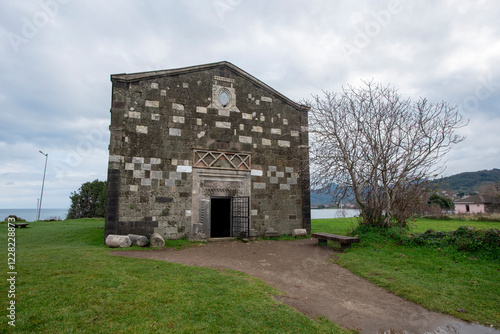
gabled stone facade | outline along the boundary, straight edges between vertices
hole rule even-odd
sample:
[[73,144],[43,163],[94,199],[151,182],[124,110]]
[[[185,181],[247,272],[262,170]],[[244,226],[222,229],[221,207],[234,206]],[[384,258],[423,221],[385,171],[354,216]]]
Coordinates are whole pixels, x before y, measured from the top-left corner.
[[246,235],[250,232],[264,234],[270,227],[281,234],[290,234],[295,228],[304,228],[310,231],[310,209],[307,117],[308,107],[295,103],[252,76],[227,61],[185,68],[141,73],[111,75],[112,94],[106,222],[105,234],[133,234],[149,235],[156,232],[168,239],[184,238],[200,239]]

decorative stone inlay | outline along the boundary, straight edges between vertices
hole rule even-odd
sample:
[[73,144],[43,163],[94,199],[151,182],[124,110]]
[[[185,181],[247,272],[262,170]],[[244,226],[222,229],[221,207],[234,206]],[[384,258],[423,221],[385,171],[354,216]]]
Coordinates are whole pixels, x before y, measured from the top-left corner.
[[261,96],[261,101],[266,102],[272,102],[272,98],[270,97]]
[[251,158],[250,154],[240,153],[234,153],[214,151],[198,150],[194,150],[194,167],[205,168],[231,169],[242,170],[251,170]]
[[252,118],[252,114],[246,113],[242,113],[242,118],[245,119],[251,120]]
[[207,107],[205,107],[197,106],[196,108],[196,112],[200,113],[207,114]]
[[271,134],[274,134],[281,135],[281,129],[279,128],[271,128]]

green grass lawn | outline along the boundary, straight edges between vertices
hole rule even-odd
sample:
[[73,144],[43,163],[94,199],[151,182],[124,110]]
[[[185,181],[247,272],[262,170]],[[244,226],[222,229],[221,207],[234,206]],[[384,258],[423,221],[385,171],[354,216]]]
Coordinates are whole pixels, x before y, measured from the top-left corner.
[[[7,271],[7,223],[0,224],[2,231],[0,238],[4,272],[0,292],[0,306],[3,311],[0,323],[0,332],[33,333],[255,333],[347,333],[341,328],[324,318],[313,320],[284,304],[275,301],[272,297],[281,293],[261,281],[243,273],[202,268],[151,260],[118,257],[107,254],[111,250],[103,245],[102,218],[64,221],[30,223],[30,227],[16,230],[16,285],[15,298],[16,314],[15,329],[7,324],[8,291],[9,287],[6,281]],[[169,246],[180,247],[186,242],[166,242]]]
[[[424,246],[403,246],[388,238],[375,241],[363,241],[359,244],[354,244],[352,249],[342,254],[337,254],[335,262],[379,286],[383,287],[402,297],[422,305],[428,309],[449,314],[468,321],[475,321],[500,328],[500,259],[483,258],[466,253],[457,252],[455,249]],[[411,233],[422,233],[429,229],[437,231],[452,231],[461,226],[472,226],[479,229],[500,229],[500,222],[482,222],[455,220],[441,220],[419,219],[414,224]],[[355,219],[320,219],[312,221],[312,231],[347,235],[347,231],[352,231]]]

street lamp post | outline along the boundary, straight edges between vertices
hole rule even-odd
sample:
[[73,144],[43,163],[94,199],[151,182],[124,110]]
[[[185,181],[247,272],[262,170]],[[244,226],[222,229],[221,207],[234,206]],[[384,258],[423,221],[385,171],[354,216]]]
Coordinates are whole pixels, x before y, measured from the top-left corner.
[[41,192],[40,200],[39,205],[37,216],[37,221],[40,220],[40,216],[42,204],[42,200],[43,194],[44,184],[46,172],[47,162],[48,158],[48,154],[46,154],[41,151],[39,151],[41,154],[45,156],[45,165],[43,178]]

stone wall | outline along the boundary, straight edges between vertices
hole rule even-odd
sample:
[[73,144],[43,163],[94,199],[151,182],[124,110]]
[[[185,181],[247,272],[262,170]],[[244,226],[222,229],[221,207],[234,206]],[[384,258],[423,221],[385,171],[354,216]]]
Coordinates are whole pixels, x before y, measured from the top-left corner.
[[199,173],[208,170],[218,170],[223,182],[219,186],[224,195],[233,195],[226,191],[230,185],[224,181],[236,172],[242,179],[238,193],[251,197],[251,227],[263,234],[269,226],[283,234],[289,234],[294,227],[310,229],[307,118],[307,108],[293,102],[230,63],[223,62],[214,64],[176,70],[117,75],[112,76],[111,134],[108,179],[108,206],[106,224],[106,235],[132,233],[149,235],[155,231],[170,239],[193,236],[192,232],[204,234],[206,225],[206,217],[201,217],[203,202],[211,196],[201,195]]

